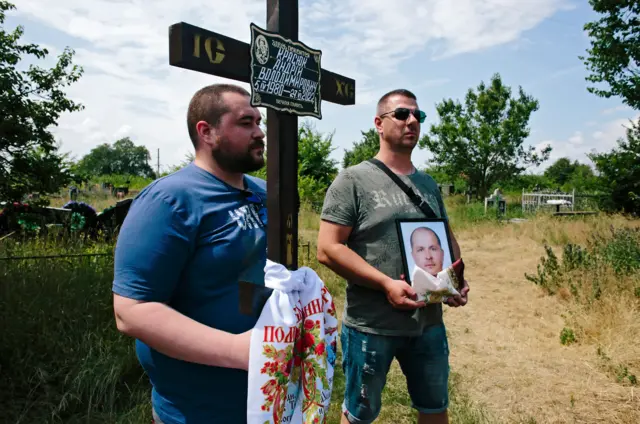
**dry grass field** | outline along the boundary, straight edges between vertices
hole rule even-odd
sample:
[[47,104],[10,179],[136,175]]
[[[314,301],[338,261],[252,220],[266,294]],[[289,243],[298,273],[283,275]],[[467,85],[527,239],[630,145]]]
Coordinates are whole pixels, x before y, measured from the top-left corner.
[[[451,422],[456,423],[640,423],[640,398],[635,376],[640,376],[640,274],[637,270],[629,275],[616,278],[611,269],[603,269],[599,277],[602,293],[597,301],[580,302],[592,288],[587,283],[593,279],[588,270],[576,270],[570,278],[574,283],[585,282],[573,295],[569,287],[562,287],[553,295],[525,278],[525,274],[534,274],[547,245],[558,251],[566,244],[586,245],[594,235],[608,235],[612,228],[640,228],[640,223],[617,216],[566,219],[544,216],[526,222],[500,224],[492,221],[461,225],[454,229],[461,245],[471,288],[469,304],[463,308],[444,310],[451,344],[452,388],[454,403]],[[380,423],[415,423],[409,408],[402,373],[396,363],[390,376]],[[311,263],[328,282],[335,284],[333,291],[341,304],[341,283],[332,274]],[[314,244],[316,216],[306,217],[304,237]],[[561,335],[566,327],[572,331],[577,341],[568,345],[562,344]]]
[[[463,308],[445,310],[451,348],[451,422],[464,424],[505,423],[599,423],[628,424],[640,422],[640,403],[637,378],[640,372],[640,222],[614,215],[583,218],[534,217],[518,224],[483,218],[478,205],[467,206],[454,199],[447,200],[456,235],[461,245],[471,288],[469,304]],[[149,423],[148,386],[137,364],[131,341],[116,332],[111,309],[112,258],[0,262],[0,325],[4,330],[0,348],[0,423]],[[23,241],[10,237],[0,243],[0,256],[65,252],[111,252],[112,245],[73,240],[62,243],[50,240]],[[301,245],[309,243],[310,257],[305,246],[300,249],[301,264],[313,267],[328,285],[342,314],[344,283],[315,260],[315,244],[319,217],[307,209],[300,215]],[[377,424],[406,424],[416,422],[398,365],[394,363],[384,395],[383,408]],[[329,423],[337,423],[344,384],[338,369]],[[110,206],[114,199],[96,199],[100,205]],[[551,248],[558,260],[550,259],[544,246]],[[538,268],[545,256],[545,265]]]
[[[593,218],[569,222],[546,219],[498,228],[476,228],[461,233],[460,237],[472,290],[470,302],[464,309],[447,311],[446,318],[451,333],[452,367],[461,375],[460,388],[473,399],[487,406],[498,422],[547,423],[640,423],[640,399],[634,379],[625,377],[640,375],[640,322],[637,318],[640,308],[638,273],[617,280],[608,269],[601,281],[602,293],[597,301],[585,302],[576,299],[592,288],[583,286],[577,289],[575,296],[564,286],[552,296],[523,277],[525,273],[533,273],[544,251],[542,244],[585,243],[594,232],[607,233],[610,226],[639,226],[619,218]],[[566,346],[560,342],[564,328],[574,331],[577,342]],[[579,269],[571,278],[574,285],[594,277]]]

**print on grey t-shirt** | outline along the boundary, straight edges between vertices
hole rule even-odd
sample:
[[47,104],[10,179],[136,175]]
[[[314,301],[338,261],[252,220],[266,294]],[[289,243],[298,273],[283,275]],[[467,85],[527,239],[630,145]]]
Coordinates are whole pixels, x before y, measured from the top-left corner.
[[[348,246],[373,266],[393,279],[400,279],[403,269],[400,241],[398,237],[395,220],[399,218],[425,218],[424,214],[419,210],[402,190],[381,169],[366,161],[342,171],[330,186],[325,197],[321,219],[352,227],[352,232],[347,242]],[[426,326],[441,322],[442,318],[442,304],[432,304],[416,311],[404,311],[396,309],[388,302],[385,293],[355,284],[347,281],[345,307],[343,317],[344,324],[361,331],[384,335],[420,335]],[[446,211],[436,183],[430,176],[419,171],[407,176],[398,175],[402,180],[425,199],[438,217],[447,218]]]

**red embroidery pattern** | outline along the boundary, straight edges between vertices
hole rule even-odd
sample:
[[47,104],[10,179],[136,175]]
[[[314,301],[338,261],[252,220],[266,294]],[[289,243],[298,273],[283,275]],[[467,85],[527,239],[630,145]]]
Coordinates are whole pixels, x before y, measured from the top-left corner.
[[[263,347],[263,355],[273,361],[267,361],[261,370],[261,374],[265,374],[270,378],[261,388],[265,401],[261,407],[263,411],[273,411],[273,423],[277,424],[281,422],[285,407],[289,382],[300,382],[303,394],[302,409],[305,424],[320,424],[318,414],[320,409],[325,407],[322,397],[323,390],[330,388],[327,376],[328,360],[328,355],[324,337],[333,335],[337,331],[337,327],[328,327],[325,318],[323,322],[325,335],[321,335],[321,328],[320,321],[306,318],[301,324],[299,336],[294,342],[279,350],[269,343]],[[324,313],[336,318],[335,306],[327,290],[323,287],[322,292],[323,309]],[[335,337],[330,344],[334,357],[336,352],[336,342]],[[326,415],[323,414],[322,423],[326,422]],[[314,417],[313,422],[308,419]],[[319,388],[318,379],[321,383]]]

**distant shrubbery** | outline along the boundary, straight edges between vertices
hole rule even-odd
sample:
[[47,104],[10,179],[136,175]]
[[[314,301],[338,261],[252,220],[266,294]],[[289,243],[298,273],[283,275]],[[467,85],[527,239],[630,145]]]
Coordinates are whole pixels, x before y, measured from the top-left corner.
[[134,190],[138,191],[141,190],[152,182],[154,178],[148,178],[132,175],[124,175],[115,174],[111,175],[104,175],[91,177],[88,184],[110,184],[114,187],[126,187],[130,190]]

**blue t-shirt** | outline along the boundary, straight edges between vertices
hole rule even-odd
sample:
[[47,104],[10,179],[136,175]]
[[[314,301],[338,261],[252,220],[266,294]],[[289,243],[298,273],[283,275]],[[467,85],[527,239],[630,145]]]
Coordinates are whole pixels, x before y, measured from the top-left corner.
[[[264,286],[264,268],[266,260],[266,188],[264,180],[245,176],[246,191],[238,190],[192,163],[175,173],[155,181],[143,190],[133,201],[121,229],[116,246],[113,290],[116,294],[140,300],[166,303],[179,312],[201,323],[220,330],[236,334],[247,331],[254,327],[258,317],[241,314],[239,308],[239,281],[249,281]],[[208,366],[177,360],[160,353],[136,339],[137,355],[153,386],[152,403],[160,419],[167,424],[241,423],[246,421],[248,375],[246,371]]]

